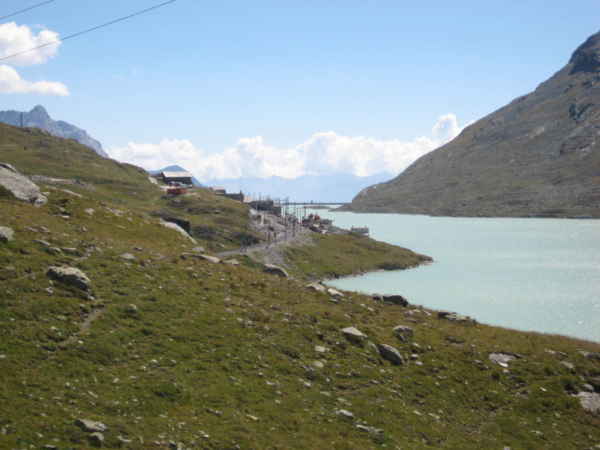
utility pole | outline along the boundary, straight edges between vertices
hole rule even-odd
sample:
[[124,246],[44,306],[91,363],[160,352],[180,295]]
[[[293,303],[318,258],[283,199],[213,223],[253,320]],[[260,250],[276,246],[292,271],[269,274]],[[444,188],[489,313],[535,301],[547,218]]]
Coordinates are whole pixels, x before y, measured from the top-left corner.
[[21,129],[23,126],[23,113],[21,113],[20,124]]
[[0,122],[1,126],[1,140],[3,143],[4,137],[4,122],[2,121]]

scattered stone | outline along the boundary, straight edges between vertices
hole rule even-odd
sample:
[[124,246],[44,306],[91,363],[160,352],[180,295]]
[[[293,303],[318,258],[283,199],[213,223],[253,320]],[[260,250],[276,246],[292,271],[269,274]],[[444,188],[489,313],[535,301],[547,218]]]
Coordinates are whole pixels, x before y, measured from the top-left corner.
[[591,385],[587,383],[582,386],[582,390],[589,392],[594,392],[594,387]]
[[44,449],[47,450],[58,450],[58,447],[54,445],[48,444],[44,446]]
[[47,234],[51,234],[50,230],[48,228],[41,226],[39,228],[43,233]]
[[573,370],[575,367],[572,363],[564,361],[561,361],[560,364],[571,370]]
[[240,266],[241,264],[235,259],[230,260],[224,261],[228,264],[234,266]]
[[452,321],[463,322],[467,322],[468,320],[466,317],[454,312],[446,311],[441,310],[443,311],[438,311],[438,318],[442,318],[447,319]]
[[90,215],[93,215],[95,211],[94,209],[90,208],[86,209],[85,208],[85,212]]
[[327,289],[327,293],[333,296],[334,297],[343,297],[343,294],[336,290],[332,288],[328,288],[330,289]]
[[346,417],[351,419],[354,418],[354,414],[353,413],[346,410],[339,410],[335,412],[335,414],[340,415],[342,415]]
[[162,221],[158,222],[164,226],[168,228],[170,228],[178,232],[183,236],[187,238],[193,242],[194,244],[198,244],[197,243],[183,228],[178,225],[174,223]]
[[281,276],[285,278],[289,278],[289,276],[286,271],[282,268],[278,266],[270,264],[265,264],[264,269],[263,267],[263,272],[276,275]]
[[397,365],[403,365],[404,362],[402,357],[397,349],[391,346],[383,344],[380,344],[378,349],[382,358],[387,360]]
[[600,355],[599,355],[595,353],[589,352],[582,350],[578,350],[579,353],[583,356],[589,359],[596,360],[600,361]]
[[315,351],[319,352],[320,353],[325,353],[327,349],[325,347],[319,346],[315,346]]
[[395,332],[399,335],[401,335],[405,333],[412,334],[410,335],[414,334],[414,333],[413,329],[403,325],[400,325],[393,328],[394,333]]
[[0,241],[7,243],[13,240],[14,230],[10,228],[6,227],[1,227],[0,225]]
[[87,276],[82,272],[78,269],[70,267],[66,268],[56,267],[50,267],[47,272],[47,276],[55,280],[60,281],[68,285],[72,285],[82,290],[86,290],[91,287],[91,283]]
[[136,314],[138,313],[138,309],[136,305],[130,304],[126,306],[126,312],[130,314]]
[[197,253],[205,253],[204,248],[201,246],[197,246],[192,249],[192,252]]
[[508,367],[508,363],[516,360],[517,358],[514,356],[503,353],[493,353],[489,355],[489,359],[490,361],[499,365],[502,367]]
[[68,248],[62,248],[62,251],[69,253],[77,253],[79,249],[71,247],[66,247]]
[[593,411],[600,411],[600,394],[585,392],[581,392],[576,395],[576,397],[580,398],[581,404],[583,408]]
[[553,355],[558,355],[562,357],[567,357],[567,354],[563,352],[557,351],[547,350],[543,350],[547,353]]
[[100,422],[97,422],[85,419],[77,419],[75,422],[75,426],[77,426],[84,431],[89,432],[105,432],[109,430],[105,425]]
[[34,242],[39,244],[46,248],[50,248],[51,246],[51,244],[43,240],[37,239],[35,239]]
[[342,333],[346,336],[352,338],[362,339],[366,339],[368,337],[367,336],[354,327],[349,327],[341,330]]
[[126,253],[119,256],[122,256],[120,257],[126,260],[134,260],[136,259],[135,256],[129,253]]
[[130,439],[126,439],[121,436],[117,436],[117,440],[122,443],[130,443],[133,441]]
[[143,249],[137,246],[134,246],[132,247],[134,251],[135,250],[139,252],[143,252]]
[[56,247],[50,247],[49,250],[50,250],[57,253],[62,253],[62,250],[60,248]]
[[325,293],[325,287],[322,285],[317,283],[313,283],[306,286],[306,290],[311,291]]
[[320,361],[317,360],[313,361],[313,366],[318,369],[322,369],[324,368],[324,364]]
[[104,440],[104,436],[102,433],[98,432],[94,432],[89,435],[89,440],[95,442],[103,442]]

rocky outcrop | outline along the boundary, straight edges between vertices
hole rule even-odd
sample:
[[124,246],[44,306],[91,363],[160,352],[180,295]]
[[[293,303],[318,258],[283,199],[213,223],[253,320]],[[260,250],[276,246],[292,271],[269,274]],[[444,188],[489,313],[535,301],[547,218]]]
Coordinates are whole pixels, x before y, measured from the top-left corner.
[[58,267],[50,267],[47,272],[47,276],[52,279],[59,281],[65,284],[70,285],[82,290],[86,290],[91,287],[91,283],[88,277],[82,272],[79,269],[71,267],[66,268]]
[[8,164],[2,164],[0,167],[0,184],[13,193],[16,198],[22,201],[34,204],[37,206],[41,206],[47,202],[47,198],[41,194],[40,189],[32,182],[20,174]]
[[75,421],[75,425],[80,428],[84,431],[89,432],[104,432],[109,430],[103,423],[89,420],[85,419],[78,419]]
[[357,195],[350,204],[340,209],[358,212],[386,212],[393,213],[462,216],[471,217],[475,216],[600,217],[600,142],[598,134],[600,127],[600,33],[596,33],[576,49],[567,65],[546,81],[540,84],[535,91],[517,98],[510,103],[464,129],[455,139],[418,159],[395,179],[366,188]]

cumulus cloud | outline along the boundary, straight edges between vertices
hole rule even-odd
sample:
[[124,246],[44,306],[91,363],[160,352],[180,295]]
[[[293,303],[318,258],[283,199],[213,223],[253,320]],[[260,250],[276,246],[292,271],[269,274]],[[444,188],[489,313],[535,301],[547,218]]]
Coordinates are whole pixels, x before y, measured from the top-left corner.
[[65,96],[70,95],[68,89],[64,84],[57,82],[44,81],[32,82],[23,80],[14,68],[4,65],[0,65],[0,93],[11,93],[34,94],[42,95]]
[[[57,40],[59,35],[55,32],[44,29],[40,31],[36,36],[27,25],[18,26],[15,22],[11,22],[0,25],[0,58],[5,57],[37,47]],[[56,56],[60,42],[6,60],[10,65],[21,66],[27,66],[46,63],[48,59]]]
[[201,180],[247,177],[267,178],[276,175],[291,179],[306,174],[320,175],[338,173],[350,173],[359,176],[366,176],[386,171],[397,174],[421,156],[451,140],[459,134],[464,127],[459,127],[454,113],[440,117],[433,128],[431,136],[420,136],[408,142],[402,142],[398,140],[384,141],[362,136],[351,137],[341,136],[332,131],[316,134],[310,139],[290,149],[278,149],[265,143],[261,136],[239,139],[234,147],[226,148],[223,152],[206,156],[188,140],[171,140],[165,139],[159,144],[141,144],[130,142],[125,147],[109,149],[109,153],[112,158],[144,167],[149,170],[157,170],[169,165],[179,165],[191,171]]

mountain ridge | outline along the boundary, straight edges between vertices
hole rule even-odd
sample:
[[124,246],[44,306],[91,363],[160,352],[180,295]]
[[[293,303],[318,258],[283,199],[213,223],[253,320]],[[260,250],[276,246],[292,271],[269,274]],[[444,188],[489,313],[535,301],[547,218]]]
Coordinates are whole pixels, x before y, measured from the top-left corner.
[[343,209],[358,212],[381,212],[454,216],[559,217],[600,218],[600,32],[590,37],[574,51],[567,65],[539,85],[533,92],[522,96],[467,127],[455,139],[418,159],[395,179],[365,188]]
[[21,114],[23,117],[23,127],[34,127],[41,128],[48,131],[55,136],[72,138],[96,151],[101,156],[108,158],[108,154],[104,151],[100,142],[92,138],[86,131],[64,121],[52,119],[44,107],[40,105],[38,105],[28,112],[23,112],[12,110],[0,111],[0,121],[12,125],[19,126],[21,122]]

